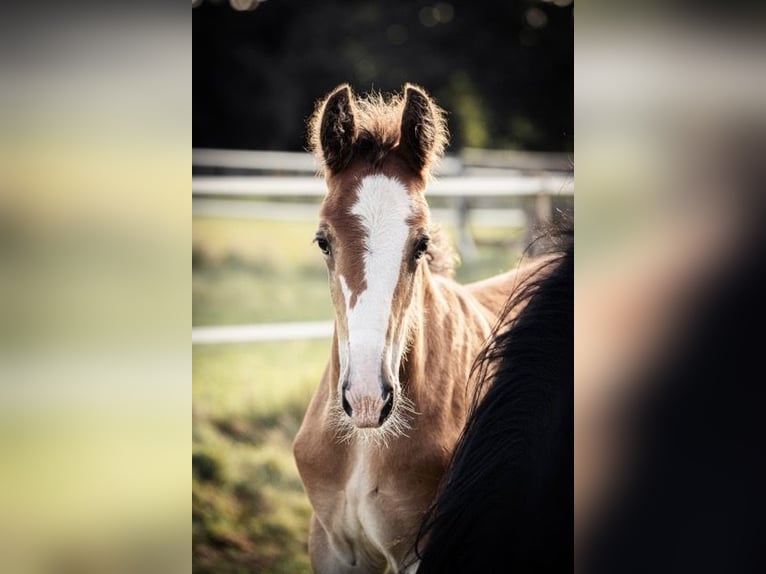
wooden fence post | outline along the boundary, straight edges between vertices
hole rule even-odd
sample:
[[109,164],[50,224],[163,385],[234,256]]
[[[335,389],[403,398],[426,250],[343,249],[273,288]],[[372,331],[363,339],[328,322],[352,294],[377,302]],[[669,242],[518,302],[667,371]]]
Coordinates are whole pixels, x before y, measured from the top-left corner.
[[462,260],[468,262],[477,260],[478,255],[476,245],[469,226],[469,215],[470,207],[468,198],[463,196],[456,199],[456,209],[457,213],[456,222],[458,238],[458,247],[460,254]]

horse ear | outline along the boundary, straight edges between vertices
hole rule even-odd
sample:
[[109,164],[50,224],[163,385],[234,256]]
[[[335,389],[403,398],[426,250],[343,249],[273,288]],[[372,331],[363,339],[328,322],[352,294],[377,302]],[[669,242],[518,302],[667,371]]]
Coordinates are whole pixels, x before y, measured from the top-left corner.
[[446,139],[446,131],[443,112],[432,100],[422,88],[411,84],[406,84],[404,91],[404,103],[401,123],[400,146],[405,158],[417,172],[422,172],[430,166],[432,162],[442,154]]
[[353,94],[348,83],[339,86],[329,94],[321,104],[314,117],[313,143],[315,150],[321,150],[321,158],[328,169],[334,173],[344,169],[351,159],[356,132],[356,127],[354,113]]

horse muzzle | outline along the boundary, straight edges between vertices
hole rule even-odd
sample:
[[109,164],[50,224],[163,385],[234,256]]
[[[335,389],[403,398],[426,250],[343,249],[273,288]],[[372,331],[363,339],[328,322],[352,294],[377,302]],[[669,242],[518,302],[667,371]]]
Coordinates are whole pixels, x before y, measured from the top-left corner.
[[344,383],[342,390],[342,407],[351,420],[352,424],[358,428],[377,428],[383,425],[392,412],[394,397],[394,389],[390,384],[381,382],[371,389],[367,389],[359,385]]

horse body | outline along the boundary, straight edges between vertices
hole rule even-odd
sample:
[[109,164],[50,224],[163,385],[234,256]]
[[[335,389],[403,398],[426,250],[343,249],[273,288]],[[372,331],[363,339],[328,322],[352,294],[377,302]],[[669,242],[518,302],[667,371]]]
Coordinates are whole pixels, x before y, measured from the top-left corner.
[[423,513],[430,503],[446,467],[464,422],[471,393],[466,388],[472,362],[490,331],[493,316],[463,288],[449,280],[437,276],[430,279],[423,289],[423,312],[400,371],[400,382],[416,411],[406,435],[397,436],[384,445],[361,439],[339,442],[334,411],[339,400],[337,388],[338,371],[337,334],[333,339],[332,357],[307,412],[295,443],[295,454],[299,470],[314,511],[310,549],[316,572],[383,571],[387,562],[396,572],[406,559]]
[[[465,285],[466,290],[473,297],[494,316],[498,316],[504,311],[509,295],[528,282],[532,278],[538,275],[550,262],[553,257],[543,255],[513,270],[479,281]],[[520,309],[512,310],[502,319],[506,322],[512,320]]]
[[463,426],[472,394],[471,367],[516,279],[512,274],[485,285],[461,286],[450,279],[450,256],[431,229],[428,208],[423,196],[430,164],[441,151],[445,135],[440,111],[421,89],[408,85],[402,98],[357,100],[346,85],[330,94],[316,110],[312,131],[315,149],[324,163],[328,191],[322,206],[316,240],[326,260],[336,318],[330,359],[293,445],[297,467],[314,511],[308,546],[314,571],[321,573],[397,571],[412,563],[413,542],[423,515],[432,500]]

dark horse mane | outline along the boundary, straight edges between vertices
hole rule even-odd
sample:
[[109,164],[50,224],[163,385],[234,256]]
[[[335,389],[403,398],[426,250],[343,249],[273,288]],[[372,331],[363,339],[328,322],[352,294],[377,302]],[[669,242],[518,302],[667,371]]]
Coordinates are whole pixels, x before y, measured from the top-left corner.
[[[458,572],[571,570],[573,562],[573,434],[573,231],[570,226],[551,235],[559,245],[542,272],[511,295],[491,338],[473,367],[479,381],[471,412],[437,496],[425,516],[415,544],[415,554],[421,561],[417,574]],[[515,318],[508,320],[513,309],[517,309],[523,307]]]

